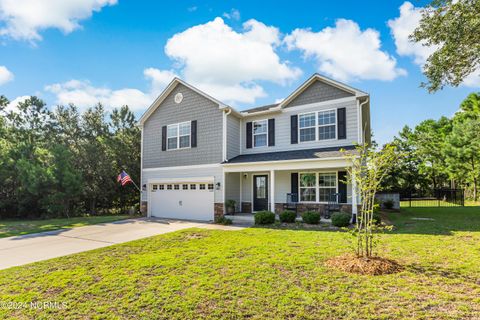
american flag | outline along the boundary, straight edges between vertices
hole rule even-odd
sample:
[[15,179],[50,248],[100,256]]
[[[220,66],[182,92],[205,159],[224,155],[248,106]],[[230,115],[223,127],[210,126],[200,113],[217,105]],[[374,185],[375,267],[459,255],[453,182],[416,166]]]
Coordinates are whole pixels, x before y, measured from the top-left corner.
[[122,186],[124,186],[129,183],[133,183],[133,182],[129,175],[124,171],[123,171],[118,175],[117,180],[117,182],[120,182]]

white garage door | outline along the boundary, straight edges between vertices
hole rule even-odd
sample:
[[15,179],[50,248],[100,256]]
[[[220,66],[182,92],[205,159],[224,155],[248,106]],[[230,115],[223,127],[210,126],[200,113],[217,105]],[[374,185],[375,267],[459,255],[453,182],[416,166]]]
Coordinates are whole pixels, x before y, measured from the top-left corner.
[[214,184],[210,182],[177,182],[173,183],[154,183],[150,184],[149,203],[151,216],[156,217],[178,219],[201,220],[213,220],[214,216]]

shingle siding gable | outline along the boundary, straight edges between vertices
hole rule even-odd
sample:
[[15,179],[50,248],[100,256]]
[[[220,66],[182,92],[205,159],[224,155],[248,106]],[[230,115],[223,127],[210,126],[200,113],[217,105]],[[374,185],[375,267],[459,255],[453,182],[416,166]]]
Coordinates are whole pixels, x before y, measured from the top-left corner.
[[350,93],[328,84],[318,80],[313,83],[284,107],[291,107],[295,106],[308,104],[343,98],[355,96]]
[[[201,164],[220,163],[222,159],[222,112],[217,104],[212,101],[179,83],[144,123],[143,160],[143,168],[195,165]],[[166,151],[162,151],[162,127],[170,124],[193,120],[197,120],[197,148]],[[174,103],[174,96],[180,92],[183,94],[183,101],[179,104]]]

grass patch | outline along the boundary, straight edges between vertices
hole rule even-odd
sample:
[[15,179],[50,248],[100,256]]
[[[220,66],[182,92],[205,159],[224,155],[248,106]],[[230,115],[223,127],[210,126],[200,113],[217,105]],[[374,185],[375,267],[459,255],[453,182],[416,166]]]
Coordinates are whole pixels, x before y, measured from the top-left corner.
[[110,215],[106,216],[92,216],[65,218],[37,220],[0,220],[0,238],[6,237],[23,235],[28,234],[61,229],[77,227],[95,224],[104,223],[130,218],[133,216],[123,215]]
[[[332,269],[325,264],[330,259],[350,252],[346,240],[347,232],[250,228],[238,231],[190,229],[73,255],[0,271],[0,301],[29,302],[33,301],[66,302],[66,308],[41,310],[22,308],[16,310],[0,309],[0,318],[36,319],[67,318],[151,318],[174,319],[212,318],[233,319],[239,318],[357,319],[457,319],[476,318],[480,313],[480,271],[478,264],[480,257],[480,214],[468,209],[450,212],[425,211],[415,208],[402,214],[392,213],[390,219],[399,224],[395,232],[383,235],[382,256],[399,261],[405,268],[398,273],[378,276],[350,274]],[[413,216],[424,216],[436,218],[433,222],[411,220],[417,227],[405,223]]]

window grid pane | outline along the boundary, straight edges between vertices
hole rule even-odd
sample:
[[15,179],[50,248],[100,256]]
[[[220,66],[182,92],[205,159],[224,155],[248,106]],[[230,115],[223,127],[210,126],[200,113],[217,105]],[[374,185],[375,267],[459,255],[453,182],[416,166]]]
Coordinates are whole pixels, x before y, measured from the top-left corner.
[[262,134],[258,135],[254,135],[254,145],[255,147],[259,147],[266,146],[267,144],[267,134]]
[[176,149],[177,147],[177,138],[175,137],[173,138],[168,138],[168,149]]
[[181,123],[183,124],[179,124],[179,135],[190,135],[191,124],[189,123]]
[[332,110],[332,111],[319,112],[318,115],[318,124],[321,125],[335,124],[336,120],[336,112]]
[[180,138],[179,145],[180,143],[179,147],[182,148],[186,148],[190,147],[190,135],[186,135],[188,136],[181,136]]
[[306,174],[300,174],[300,186],[303,187],[315,187],[316,185],[316,174],[314,173],[310,173]]
[[335,139],[336,135],[335,134],[335,125],[330,125],[328,126],[323,126],[319,127],[319,140],[322,140]]
[[301,128],[314,127],[315,125],[315,113],[311,113],[307,114],[303,114],[299,116],[299,127]]
[[254,125],[253,132],[255,134],[259,134],[268,132],[267,131],[267,121],[265,120],[261,120],[263,121],[254,121],[253,127]]
[[319,191],[319,201],[322,202],[327,202],[332,200],[333,196],[336,192],[336,188],[320,188]]
[[313,127],[314,128],[300,129],[300,140],[301,142],[308,141],[314,141],[315,139],[315,128]]
[[316,202],[316,188],[300,188],[300,201]]

